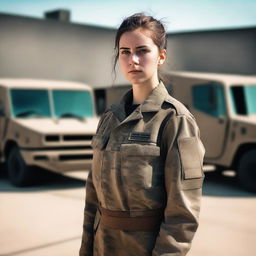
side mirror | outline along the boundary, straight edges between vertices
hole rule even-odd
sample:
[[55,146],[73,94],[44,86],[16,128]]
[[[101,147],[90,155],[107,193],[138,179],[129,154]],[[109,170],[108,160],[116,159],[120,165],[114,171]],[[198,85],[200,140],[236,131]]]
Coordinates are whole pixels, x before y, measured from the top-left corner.
[[220,124],[224,124],[226,119],[225,116],[220,116],[218,119],[218,120]]

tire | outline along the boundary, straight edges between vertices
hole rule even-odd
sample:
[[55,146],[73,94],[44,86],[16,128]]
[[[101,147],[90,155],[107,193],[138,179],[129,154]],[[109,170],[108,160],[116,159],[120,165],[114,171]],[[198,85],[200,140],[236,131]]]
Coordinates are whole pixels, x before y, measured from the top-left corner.
[[215,168],[214,173],[215,171],[216,175],[222,175],[222,174],[225,169],[223,166],[216,165]]
[[252,192],[256,192],[256,149],[252,149],[244,153],[240,159],[238,164],[237,173],[238,181],[242,187],[248,191]]
[[7,172],[5,163],[0,163],[0,178],[6,178],[7,176]]
[[11,150],[7,158],[7,165],[8,175],[11,182],[14,186],[22,187],[25,186],[31,185],[34,183],[35,179],[35,174],[30,166],[27,166],[24,161],[21,155],[20,150],[18,146],[14,146]]

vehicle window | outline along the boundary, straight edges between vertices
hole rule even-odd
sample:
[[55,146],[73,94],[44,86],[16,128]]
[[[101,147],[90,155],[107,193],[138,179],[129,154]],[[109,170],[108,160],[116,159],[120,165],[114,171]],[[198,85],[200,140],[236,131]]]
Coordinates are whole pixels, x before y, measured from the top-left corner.
[[244,115],[256,114],[256,85],[248,85],[246,86],[231,86],[230,90],[232,103],[234,112],[237,114]]
[[34,117],[51,117],[49,102],[48,92],[47,90],[25,89],[11,89],[10,92],[11,99],[12,105],[12,115],[15,117],[29,118]]
[[230,88],[231,94],[231,99],[233,107],[233,109],[236,114],[245,115],[247,114],[246,102],[245,101],[244,88],[241,86],[233,86]]
[[254,85],[250,85],[245,87],[245,94],[247,105],[247,113],[250,114],[256,114],[256,85],[252,86]]
[[210,83],[206,84],[194,85],[192,88],[192,92],[193,104],[194,108],[198,110],[213,116],[216,117],[220,117],[225,115],[226,114],[225,101],[224,90],[221,84],[213,83]]
[[89,117],[93,116],[93,107],[92,98],[90,92],[84,91],[59,90],[53,90],[53,98],[55,114],[56,116],[61,118],[61,117],[65,118],[66,117],[75,117],[82,118]]

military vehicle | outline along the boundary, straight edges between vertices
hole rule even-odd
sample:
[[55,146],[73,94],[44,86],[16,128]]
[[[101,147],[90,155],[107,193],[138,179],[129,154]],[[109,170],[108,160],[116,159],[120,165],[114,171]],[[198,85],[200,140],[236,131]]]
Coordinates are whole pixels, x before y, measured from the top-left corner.
[[95,113],[94,99],[92,90],[89,86],[82,83],[63,81],[55,81],[24,79],[0,79],[0,158],[1,162],[6,162],[9,178],[12,184],[19,186],[29,185],[37,182],[39,170],[46,169],[55,172],[61,173],[76,170],[83,170],[90,168],[92,157],[91,139],[96,130],[98,119]]
[[229,75],[225,74],[196,73],[190,72],[172,72],[165,75],[165,83],[173,96],[185,104],[195,117],[200,128],[201,137],[206,149],[205,163],[215,165],[217,170],[222,171],[222,170],[231,169],[236,171],[236,175],[241,185],[246,189],[250,191],[256,191],[256,76]]

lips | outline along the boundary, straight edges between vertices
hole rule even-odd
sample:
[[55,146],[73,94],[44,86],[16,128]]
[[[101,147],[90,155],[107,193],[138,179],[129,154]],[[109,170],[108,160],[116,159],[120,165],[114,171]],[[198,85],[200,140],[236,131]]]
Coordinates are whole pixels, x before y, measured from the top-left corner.
[[127,73],[129,73],[134,74],[142,72],[141,70],[132,70]]

